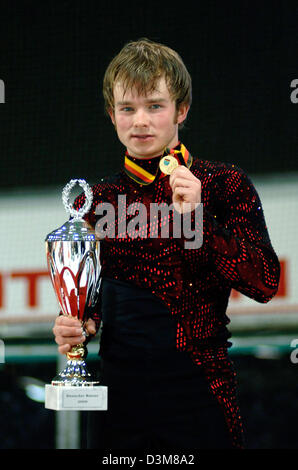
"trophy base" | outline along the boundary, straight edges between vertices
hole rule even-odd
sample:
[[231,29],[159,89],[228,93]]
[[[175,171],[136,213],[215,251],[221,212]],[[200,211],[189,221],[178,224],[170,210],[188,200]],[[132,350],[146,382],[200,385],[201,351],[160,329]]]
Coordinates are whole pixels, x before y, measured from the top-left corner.
[[64,410],[70,410],[83,411],[92,410],[94,411],[107,410],[107,387],[98,385],[92,386],[73,386],[69,385],[59,386],[48,384],[45,387],[45,408],[57,411]]
[[92,376],[87,369],[86,363],[81,355],[81,351],[77,352],[77,348],[73,348],[73,350],[67,355],[68,359],[66,366],[63,371],[58,374],[52,381],[51,384],[47,384],[45,388],[45,408],[56,410],[107,410],[107,387],[99,385],[99,381],[93,380]]
[[93,386],[99,384],[99,382],[93,380],[92,376],[89,372],[86,365],[85,360],[81,357],[71,357],[67,362],[66,366],[51,382],[52,385],[57,386],[80,386],[78,387],[87,386]]

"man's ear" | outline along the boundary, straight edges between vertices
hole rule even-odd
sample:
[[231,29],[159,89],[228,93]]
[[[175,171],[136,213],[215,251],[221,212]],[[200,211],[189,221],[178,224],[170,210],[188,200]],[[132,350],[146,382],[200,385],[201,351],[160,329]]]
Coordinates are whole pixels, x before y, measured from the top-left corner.
[[108,113],[111,119],[114,126],[115,126],[115,119],[114,112],[113,108],[109,108]]
[[181,103],[177,112],[177,123],[180,124],[186,119],[188,112],[190,108],[190,106],[189,105],[185,103]]

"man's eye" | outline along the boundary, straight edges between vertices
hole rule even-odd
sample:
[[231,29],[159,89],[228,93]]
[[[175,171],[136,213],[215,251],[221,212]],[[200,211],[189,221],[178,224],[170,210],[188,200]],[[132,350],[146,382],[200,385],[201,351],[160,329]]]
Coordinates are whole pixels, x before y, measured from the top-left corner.
[[152,104],[151,107],[151,109],[157,109],[161,108],[161,105],[157,104]]
[[124,107],[120,109],[122,110],[120,111],[129,112],[133,110],[133,108],[131,107]]

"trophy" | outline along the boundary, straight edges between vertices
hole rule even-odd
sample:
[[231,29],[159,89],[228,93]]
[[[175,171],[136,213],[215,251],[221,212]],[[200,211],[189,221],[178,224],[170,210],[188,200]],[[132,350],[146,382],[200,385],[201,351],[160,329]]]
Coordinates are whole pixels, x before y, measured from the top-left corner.
[[[67,316],[71,316],[80,319],[83,333],[85,323],[88,318],[88,314],[95,305],[99,294],[101,280],[100,275],[101,271],[100,260],[100,240],[96,238],[95,231],[83,218],[90,209],[93,197],[92,190],[85,180],[79,179],[73,179],[65,186],[62,192],[62,200],[65,208],[71,217],[63,226],[47,235],[46,240],[46,253],[48,267],[52,283],[62,314]],[[94,380],[87,368],[85,360],[85,350],[83,343],[72,347],[71,351],[67,353],[67,363],[65,368],[52,380],[51,384],[46,384],[45,407],[56,410],[107,410],[107,387],[99,385],[98,381]],[[85,191],[85,204],[78,210],[74,209],[69,201],[70,192],[77,182]]]

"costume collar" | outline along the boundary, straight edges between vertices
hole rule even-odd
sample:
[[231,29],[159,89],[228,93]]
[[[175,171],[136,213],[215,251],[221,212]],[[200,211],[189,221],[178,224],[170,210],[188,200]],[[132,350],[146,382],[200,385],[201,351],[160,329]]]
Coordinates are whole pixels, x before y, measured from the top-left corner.
[[157,177],[163,177],[167,176],[159,169],[159,162],[164,156],[171,155],[175,157],[180,165],[183,165],[190,169],[191,163],[192,165],[193,158],[189,152],[183,144],[179,142],[177,146],[172,149],[166,148],[162,155],[155,157],[151,159],[140,159],[130,156],[126,150],[126,154],[125,152],[124,169],[125,173],[132,179],[141,185],[148,185],[152,183]]

